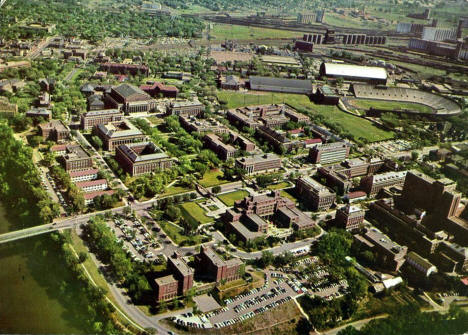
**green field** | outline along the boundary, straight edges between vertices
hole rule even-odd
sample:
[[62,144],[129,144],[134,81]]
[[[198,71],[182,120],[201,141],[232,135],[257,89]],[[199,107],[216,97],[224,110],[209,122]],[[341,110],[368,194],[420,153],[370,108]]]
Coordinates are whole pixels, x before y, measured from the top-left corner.
[[227,180],[223,179],[223,173],[221,170],[217,169],[213,169],[205,173],[202,179],[199,180],[199,184],[203,186],[204,187],[210,187],[222,184],[227,182]]
[[159,224],[164,232],[166,233],[173,242],[179,245],[194,245],[202,243],[203,236],[199,235],[187,236],[182,234],[184,230],[174,224],[165,221],[161,221]]
[[242,190],[232,192],[223,194],[217,196],[219,200],[221,200],[225,205],[230,207],[233,206],[235,201],[240,200],[244,198],[250,194],[246,191]]
[[420,104],[415,103],[392,101],[386,101],[366,99],[355,99],[350,101],[350,103],[360,109],[368,110],[373,107],[377,109],[392,110],[398,110],[405,109],[415,111],[422,113],[432,113],[434,112],[432,108],[428,106]]
[[213,24],[213,28],[209,33],[211,37],[217,40],[234,39],[246,40],[257,39],[273,39],[301,37],[304,34],[301,32],[264,28],[243,26],[224,24]]
[[174,195],[182,193],[184,193],[194,190],[183,186],[178,186],[176,183],[174,186],[168,187],[162,195],[163,196],[167,196]]
[[195,202],[187,202],[180,205],[183,217],[187,220],[194,220],[198,222],[198,224],[203,224],[213,222],[213,218],[209,217],[205,215],[205,211]]
[[289,182],[280,182],[280,183],[269,185],[268,184],[267,189],[272,190],[274,190],[283,189],[291,186]]
[[226,108],[230,109],[249,105],[279,103],[287,103],[297,109],[306,109],[311,117],[318,116],[323,117],[324,121],[336,124],[346,132],[350,133],[354,138],[363,138],[371,142],[390,139],[394,136],[393,132],[384,130],[376,126],[371,122],[365,119],[342,112],[336,106],[322,105],[317,105],[311,101],[306,95],[275,93],[267,93],[247,94],[236,92],[220,91],[218,94],[218,99],[227,103]]

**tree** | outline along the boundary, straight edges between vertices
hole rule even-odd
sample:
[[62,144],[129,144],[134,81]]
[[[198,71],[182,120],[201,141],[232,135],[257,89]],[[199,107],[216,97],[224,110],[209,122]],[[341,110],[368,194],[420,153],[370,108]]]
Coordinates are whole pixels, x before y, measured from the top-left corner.
[[214,186],[212,189],[212,192],[216,194],[220,192],[221,190],[221,186],[217,185],[218,186]]
[[274,259],[273,253],[269,251],[262,251],[262,255],[258,262],[260,267],[265,268],[272,264],[272,263]]
[[78,259],[79,263],[81,263],[85,262],[88,257],[87,253],[82,251],[83,252],[79,252]]
[[92,136],[92,140],[95,145],[98,149],[101,149],[103,147],[103,143],[101,139],[97,136]]

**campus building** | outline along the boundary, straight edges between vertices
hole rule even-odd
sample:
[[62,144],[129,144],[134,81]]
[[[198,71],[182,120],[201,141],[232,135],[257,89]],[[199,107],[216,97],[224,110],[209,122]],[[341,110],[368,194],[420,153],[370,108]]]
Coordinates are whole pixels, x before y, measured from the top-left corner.
[[369,196],[373,196],[379,193],[383,189],[387,187],[397,186],[401,186],[404,184],[407,173],[407,171],[401,171],[399,172],[390,172],[368,176],[361,179],[360,184],[360,188],[368,194]]
[[157,278],[155,279],[156,291],[156,301],[161,302],[159,301],[164,301],[173,299],[178,296],[178,290],[179,284],[177,279],[172,275],[168,275],[163,277]]
[[70,135],[70,131],[66,125],[60,120],[51,120],[50,122],[44,123],[39,125],[40,134],[45,142],[49,140],[57,142],[62,142],[68,139]]
[[235,162],[235,166],[243,170],[248,174],[253,174],[261,172],[273,171],[281,168],[281,158],[274,154],[269,153],[265,154],[260,154],[248,157],[237,158]]
[[246,127],[251,128],[257,128],[261,126],[271,127],[279,127],[290,121],[307,123],[310,123],[310,118],[303,114],[297,112],[287,105],[281,104],[275,104],[271,105],[266,105],[250,106],[229,110],[227,113],[227,119],[235,124],[240,128]]
[[192,268],[188,266],[185,260],[181,256],[176,253],[170,257],[168,257],[167,265],[169,270],[174,273],[174,276],[178,281],[179,284],[178,289],[179,296],[185,294],[188,290],[192,288],[193,284],[193,280],[194,272]]
[[97,197],[106,195],[111,196],[115,193],[113,190],[105,190],[103,191],[96,191],[85,193],[83,195],[85,201],[85,205],[89,205],[92,204]]
[[320,69],[320,77],[323,78],[335,78],[333,79],[342,78],[348,81],[359,81],[366,82],[374,84],[381,84],[385,85],[387,81],[387,72],[385,68],[380,67],[376,67],[353,65],[348,64],[332,63],[322,63]]
[[231,145],[223,143],[223,142],[218,135],[214,134],[206,134],[203,138],[206,147],[214,151],[221,160],[225,161],[231,158],[234,158],[237,151],[237,149]]
[[125,172],[129,173],[132,176],[136,176],[160,170],[169,169],[172,167],[173,161],[170,157],[153,143],[151,142],[139,142],[137,143],[130,143],[117,146],[115,150],[116,153],[115,158]]
[[186,116],[196,116],[204,114],[205,107],[202,103],[197,100],[192,101],[186,100],[188,101],[176,101],[170,103],[167,109],[169,115]]
[[189,132],[206,133],[212,133],[219,134],[228,133],[229,129],[226,126],[214,119],[199,119],[194,116],[179,116],[179,120],[183,128]]
[[318,163],[322,164],[326,164],[345,160],[348,156],[350,151],[350,145],[344,142],[335,142],[333,143],[328,143],[320,145],[313,147],[309,150],[309,157],[312,163],[318,164]]
[[66,171],[71,171],[86,170],[92,168],[92,160],[88,153],[78,144],[71,144],[66,146],[66,152],[61,158],[62,163]]
[[406,246],[401,246],[392,240],[376,228],[371,228],[361,235],[354,235],[354,241],[364,247],[368,249],[374,253],[380,266],[390,271],[398,271],[405,261],[405,257],[408,249]]
[[88,170],[73,171],[69,171],[68,173],[72,182],[76,183],[77,182],[89,181],[97,179],[99,170],[97,169],[86,169]]
[[299,196],[303,199],[306,205],[315,211],[320,211],[329,209],[333,204],[336,198],[336,194],[330,190],[330,189],[311,178],[312,177],[305,176],[297,179],[296,184],[296,191]]
[[104,145],[104,149],[110,151],[114,151],[116,147],[126,144],[138,142],[142,142],[147,138],[144,134],[128,120],[124,120],[120,121],[112,122],[105,124],[99,124],[93,128],[93,132],[102,140]]
[[239,258],[233,258],[228,260],[224,260],[209,246],[202,245],[200,249],[200,253],[195,256],[195,261],[196,267],[200,269],[200,273],[204,276],[218,283],[222,281],[228,282],[239,279],[241,276],[241,271],[243,263]]
[[107,189],[108,188],[108,184],[106,179],[98,179],[96,180],[92,180],[77,182],[76,184],[77,188],[83,190],[81,191],[89,193],[87,192],[103,191]]
[[285,93],[307,94],[311,94],[313,89],[312,82],[309,80],[280,78],[270,77],[250,76],[249,79],[250,90],[278,92]]
[[42,108],[33,108],[26,112],[26,117],[37,118],[42,118],[49,121],[52,119],[52,112],[50,109]]
[[167,98],[176,98],[179,91],[176,86],[168,86],[158,82],[154,82],[153,84],[149,85],[143,85],[139,88],[153,97],[157,97],[160,95]]
[[100,64],[100,71],[105,71],[113,74],[117,74],[128,75],[126,74],[135,75],[141,75],[148,76],[149,72],[149,68],[145,65],[128,64],[116,63],[104,63]]
[[360,228],[360,226],[364,221],[365,211],[360,208],[356,206],[352,206],[348,204],[348,205],[341,207],[337,210],[336,215],[335,221],[338,227],[345,229],[348,231],[354,231]]
[[117,109],[109,109],[107,110],[96,110],[90,111],[81,115],[81,128],[84,130],[92,129],[95,126],[101,124],[106,124],[110,122],[114,122],[123,120],[124,114]]
[[126,114],[139,113],[150,112],[156,108],[156,101],[149,95],[145,92],[139,88],[133,85],[127,84],[123,84],[116,87],[112,87],[110,93],[105,95],[105,100],[106,104],[111,108],[119,109]]

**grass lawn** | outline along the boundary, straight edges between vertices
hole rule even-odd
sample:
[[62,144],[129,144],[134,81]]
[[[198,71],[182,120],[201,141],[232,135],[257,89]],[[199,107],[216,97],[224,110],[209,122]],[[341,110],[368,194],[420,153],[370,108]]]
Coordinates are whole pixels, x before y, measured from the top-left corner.
[[274,39],[287,38],[300,37],[304,34],[302,32],[294,31],[282,30],[265,28],[234,25],[224,24],[213,24],[213,29],[209,33],[213,38],[217,40],[234,39],[242,39],[246,40],[255,39]]
[[416,103],[403,102],[395,101],[387,101],[367,99],[354,99],[350,101],[350,103],[360,109],[369,110],[371,107],[379,109],[390,110],[397,110],[404,109],[411,110],[423,113],[432,113],[434,112],[432,108],[428,106]]
[[280,183],[269,185],[268,184],[267,189],[272,190],[274,190],[283,189],[291,186],[289,182],[280,182]]
[[180,186],[179,186],[176,184],[166,189],[166,191],[161,195],[164,196],[168,196],[183,193],[184,193],[194,190],[186,187]]
[[199,180],[200,185],[204,187],[210,187],[222,184],[227,182],[228,181],[223,179],[223,173],[221,170],[217,169],[213,169],[205,173],[202,179]]
[[202,242],[203,236],[200,235],[188,236],[183,235],[183,230],[179,227],[171,223],[165,221],[161,221],[159,224],[164,232],[168,235],[173,242],[179,245],[181,244],[188,245],[194,245],[199,244]]
[[213,222],[213,218],[209,217],[205,215],[205,211],[195,202],[186,202],[180,205],[180,207],[183,215],[185,219],[190,220],[194,220],[198,222],[198,224],[203,224]]
[[284,197],[288,198],[293,201],[296,202],[298,202],[298,199],[292,194],[294,189],[290,189],[288,190],[281,190],[280,195]]
[[223,194],[217,196],[219,200],[221,200],[225,205],[230,207],[233,206],[235,201],[240,200],[244,198],[250,194],[247,191],[243,190],[240,190],[232,192]]
[[158,125],[164,123],[164,119],[160,118],[156,116],[148,116],[146,119],[153,124],[157,126]]
[[364,138],[371,142],[391,139],[394,135],[393,132],[381,129],[376,126],[371,122],[365,119],[340,111],[336,106],[322,105],[316,105],[305,95],[278,93],[267,93],[247,94],[236,92],[220,91],[217,98],[221,101],[226,101],[228,109],[250,105],[278,103],[287,103],[297,109],[303,109],[307,110],[310,116],[316,115],[320,115],[326,120],[334,123],[340,126],[356,138]]

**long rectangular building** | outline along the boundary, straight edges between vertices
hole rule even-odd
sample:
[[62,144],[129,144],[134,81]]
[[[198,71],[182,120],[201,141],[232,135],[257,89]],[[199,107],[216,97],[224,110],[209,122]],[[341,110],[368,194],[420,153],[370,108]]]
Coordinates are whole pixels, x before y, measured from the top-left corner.
[[137,143],[132,143],[121,145],[116,148],[116,154],[115,158],[125,172],[129,173],[132,176],[136,176],[152,172],[159,170],[170,169],[173,163],[172,159],[152,142],[141,142]]
[[274,154],[269,153],[267,154],[259,154],[254,156],[248,157],[237,158],[235,162],[235,166],[243,170],[248,174],[253,174],[261,172],[265,172],[280,169],[281,167],[281,158]]
[[309,153],[309,157],[313,163],[317,163],[324,164],[336,162],[343,161],[349,156],[350,147],[347,143],[343,142],[335,142],[333,143],[329,143],[316,146],[310,149]]
[[123,120],[124,114],[117,109],[108,109],[106,110],[96,110],[90,111],[81,115],[81,127],[84,131],[92,128],[97,125],[102,124],[106,124],[110,122],[114,122]]
[[127,120],[123,120],[121,121],[112,122],[105,124],[99,124],[93,128],[93,132],[102,140],[104,145],[104,149],[110,151],[114,151],[117,146],[126,144],[138,142],[142,142],[147,138],[140,130]]
[[310,206],[314,210],[326,210],[330,208],[333,204],[336,198],[336,194],[330,190],[330,189],[316,181],[310,177],[299,177],[296,182],[296,190],[299,195],[304,198],[306,204]]
[[221,281],[226,281],[226,282],[234,280],[239,279],[241,274],[240,270],[243,263],[239,258],[233,258],[229,260],[224,260],[217,254],[214,251],[210,246],[203,246],[202,244],[199,254],[195,256],[195,261],[199,269],[208,277],[213,280],[217,283]]
[[279,92],[286,93],[307,94],[311,94],[313,89],[312,83],[310,80],[292,79],[270,77],[250,76],[249,78],[250,88],[251,90],[266,91]]

